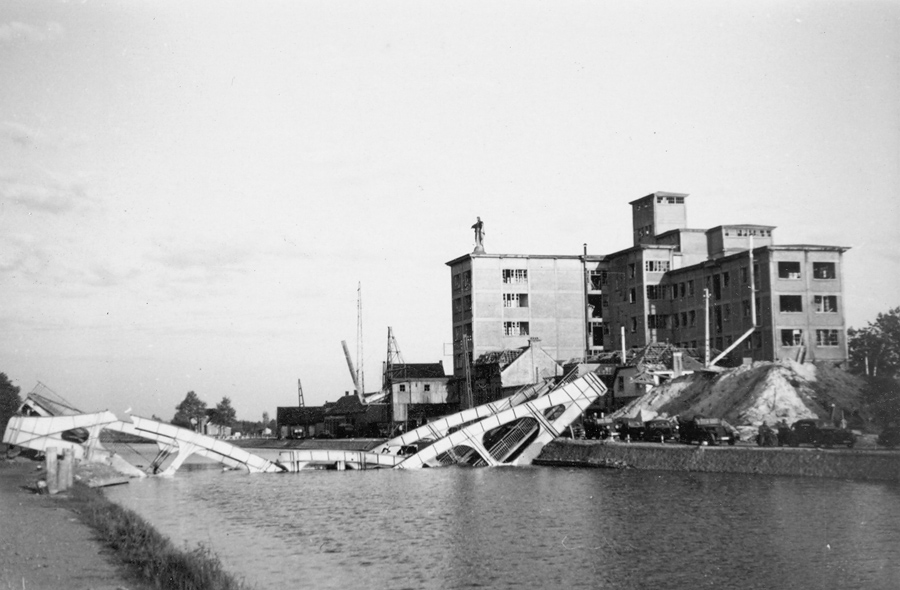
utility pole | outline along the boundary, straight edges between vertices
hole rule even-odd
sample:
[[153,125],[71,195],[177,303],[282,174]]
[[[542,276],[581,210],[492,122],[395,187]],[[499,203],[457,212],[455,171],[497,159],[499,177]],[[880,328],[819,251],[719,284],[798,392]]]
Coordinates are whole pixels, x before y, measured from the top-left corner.
[[710,294],[708,288],[704,288],[703,298],[704,296],[704,327],[705,331],[704,344],[704,366],[709,368],[710,362],[710,337],[709,314],[709,304]]
[[357,357],[358,385],[359,389],[358,394],[361,401],[364,401],[365,388],[364,375],[363,332],[362,307],[361,281],[358,285],[358,322],[357,345]]
[[470,337],[467,335],[463,335],[462,339],[464,356],[465,378],[465,391],[464,410],[473,407],[474,403],[471,387],[471,371],[469,351],[469,343]]

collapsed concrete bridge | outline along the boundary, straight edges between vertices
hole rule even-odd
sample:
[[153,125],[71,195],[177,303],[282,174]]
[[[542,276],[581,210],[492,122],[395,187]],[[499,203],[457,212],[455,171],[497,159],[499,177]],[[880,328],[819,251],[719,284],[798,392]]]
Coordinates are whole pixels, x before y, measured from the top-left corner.
[[190,455],[196,454],[234,468],[243,468],[252,473],[293,472],[311,468],[363,469],[378,468],[414,469],[459,464],[475,466],[529,465],[548,442],[561,435],[593,401],[607,392],[597,375],[589,373],[577,379],[565,379],[554,385],[548,382],[524,388],[510,397],[444,417],[381,444],[371,451],[321,450],[297,450],[281,452],[277,461],[269,460],[225,441],[159,421],[133,416],[121,421],[111,412],[48,416],[15,416],[10,419],[3,436],[4,443],[44,452],[51,448],[59,450],[70,449],[77,460],[108,462],[113,455],[100,444],[100,434],[103,429],[121,432],[156,442],[159,451],[149,467],[152,474],[173,475]]

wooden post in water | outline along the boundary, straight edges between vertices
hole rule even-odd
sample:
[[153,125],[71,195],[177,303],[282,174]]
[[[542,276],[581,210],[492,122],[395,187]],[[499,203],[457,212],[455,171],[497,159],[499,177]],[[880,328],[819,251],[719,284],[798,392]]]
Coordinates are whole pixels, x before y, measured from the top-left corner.
[[56,447],[50,447],[45,450],[46,472],[46,476],[47,490],[49,494],[53,495],[59,492],[58,483],[58,456]]
[[70,447],[63,450],[62,459],[60,463],[59,475],[59,491],[65,491],[72,487],[74,479],[74,462],[73,451]]

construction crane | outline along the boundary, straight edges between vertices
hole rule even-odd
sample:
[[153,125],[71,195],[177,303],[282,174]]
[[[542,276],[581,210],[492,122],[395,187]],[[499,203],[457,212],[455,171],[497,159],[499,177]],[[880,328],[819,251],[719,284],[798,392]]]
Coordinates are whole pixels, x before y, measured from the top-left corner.
[[365,403],[364,394],[361,389],[357,372],[354,367],[350,352],[345,340],[341,342],[343,348],[350,373],[358,397],[361,403]]

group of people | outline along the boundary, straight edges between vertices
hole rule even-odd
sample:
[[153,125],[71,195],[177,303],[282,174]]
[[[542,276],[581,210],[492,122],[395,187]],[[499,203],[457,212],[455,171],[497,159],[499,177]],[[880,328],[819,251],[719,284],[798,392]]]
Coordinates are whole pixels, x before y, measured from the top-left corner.
[[779,440],[786,441],[790,432],[790,428],[785,419],[783,419],[775,425],[776,429],[771,428],[764,420],[759,428],[757,438],[757,444],[760,446],[778,446]]

